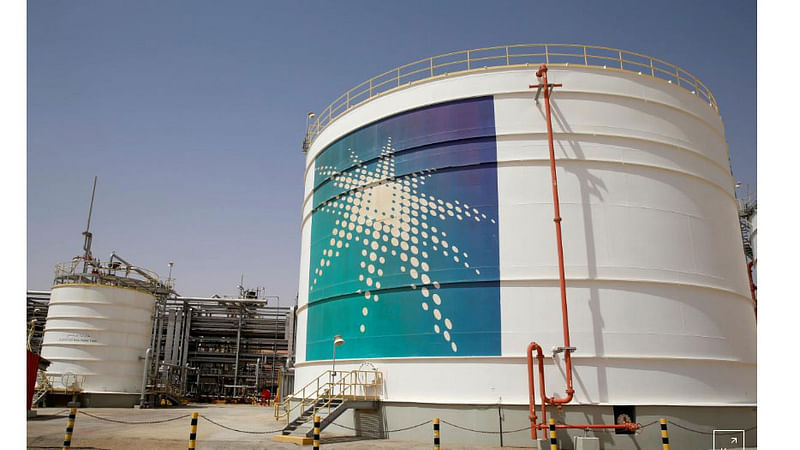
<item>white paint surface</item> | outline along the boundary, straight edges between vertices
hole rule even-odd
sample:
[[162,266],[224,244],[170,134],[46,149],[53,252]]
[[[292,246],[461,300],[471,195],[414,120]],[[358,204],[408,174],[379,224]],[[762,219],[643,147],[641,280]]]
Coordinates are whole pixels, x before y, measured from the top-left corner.
[[[648,77],[593,68],[550,69],[549,81],[565,85],[555,90],[552,103],[572,342],[574,347],[576,402],[599,404],[718,405],[748,405],[756,403],[755,321],[751,304],[723,125],[716,112],[698,97],[681,88]],[[309,165],[320,151],[341,136],[369,123],[414,108],[461,98],[494,95],[497,137],[501,288],[502,356],[490,358],[394,358],[371,361],[386,375],[385,400],[461,403],[527,403],[528,391],[524,351],[529,342],[536,341],[546,350],[563,344],[548,151],[543,99],[536,105],[529,85],[535,82],[533,67],[472,73],[418,84],[375,98],[341,116],[320,134],[308,153]],[[296,386],[302,386],[330,367],[329,362],[304,363],[312,170],[307,170],[299,305]],[[547,357],[547,394],[564,393],[563,361]],[[362,361],[337,361],[337,369],[358,368]]]
[[95,285],[56,285],[52,290],[42,345],[41,356],[51,361],[46,373],[56,375],[55,387],[63,387],[60,375],[69,374],[84,376],[83,391],[90,393],[140,393],[144,363],[143,357],[150,344],[154,296],[132,289]]

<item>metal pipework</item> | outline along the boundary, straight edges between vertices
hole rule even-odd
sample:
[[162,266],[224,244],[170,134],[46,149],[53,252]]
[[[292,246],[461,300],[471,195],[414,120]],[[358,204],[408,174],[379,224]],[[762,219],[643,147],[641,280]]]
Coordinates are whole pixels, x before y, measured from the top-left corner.
[[236,397],[237,395],[237,388],[239,373],[238,374],[239,368],[240,344],[241,342],[242,316],[244,316],[240,313],[238,317],[237,333],[236,340],[235,358],[234,373],[234,379],[233,396]]
[[[550,93],[553,87],[561,87],[561,84],[549,84],[547,78],[547,66],[543,63],[536,73],[536,77],[540,80],[540,84],[528,86],[532,88],[538,88],[537,99],[540,90],[544,91],[552,189],[558,258],[559,280],[562,311],[563,347],[554,349],[554,353],[565,352],[566,380],[566,395],[562,397],[550,397],[546,396],[544,365],[544,357],[541,346],[535,342],[531,342],[527,348],[528,379],[529,385],[529,417],[531,421],[531,435],[535,441],[538,436],[538,429],[547,429],[551,426],[560,429],[621,429],[631,431],[639,429],[641,425],[634,423],[614,425],[571,424],[549,425],[545,423],[547,419],[546,404],[561,406],[572,401],[574,395],[571,354],[575,349],[570,344],[567,297],[566,292],[560,209],[556,171],[551,117],[550,98]],[[533,350],[537,351],[538,369],[540,381],[540,391],[542,414],[542,422],[538,425],[535,409],[533,373]]]
[[227,303],[239,305],[264,305],[266,308],[266,302],[262,299],[243,299],[219,297],[194,297],[176,296],[168,298],[169,301],[177,304],[181,302],[206,303],[216,304]]
[[574,393],[572,371],[571,354],[574,349],[570,344],[567,298],[565,280],[565,274],[563,250],[560,209],[555,160],[552,125],[551,121],[550,92],[553,87],[561,87],[561,84],[549,84],[547,78],[547,66],[543,63],[535,74],[541,81],[539,85],[530,85],[531,88],[536,87],[544,90],[545,108],[548,139],[554,213],[558,259],[559,281],[561,298],[563,338],[564,344],[560,350],[565,352],[566,380],[566,396],[560,398],[556,397],[548,397],[548,403],[560,405],[568,403],[572,400]]
[[[531,422],[531,436],[533,440],[537,439],[539,429],[545,430],[549,427],[545,422],[547,418],[546,407],[547,403],[554,404],[553,398],[546,396],[545,378],[544,371],[544,357],[541,346],[535,342],[531,342],[527,348],[528,379],[529,387],[529,418]],[[564,424],[554,425],[558,429],[616,429],[630,431],[635,431],[642,427],[637,423],[629,422],[629,423],[609,425],[603,424]],[[533,371],[533,350],[537,351],[538,369],[539,377],[542,419],[542,423],[537,423],[537,416],[535,410]]]
[[86,230],[82,233],[85,237],[84,246],[84,257],[83,255],[84,263],[84,273],[87,272],[87,265],[88,261],[92,260],[91,250],[92,238],[93,236],[90,230],[91,217],[92,213],[97,181],[97,176],[94,176],[93,187],[88,216]]
[[259,384],[259,374],[261,362],[261,357],[258,357],[256,361],[255,376],[255,383],[256,389],[260,389]]
[[144,359],[145,362],[143,371],[141,391],[140,398],[139,406],[144,407],[146,388],[147,381],[149,370],[150,360],[152,352],[152,348],[147,348]]
[[109,267],[115,258],[120,262],[124,264],[128,270],[132,270],[158,286],[165,287],[161,281],[153,277],[145,271],[138,267],[131,264],[122,258],[117,255],[113,250],[109,260]]

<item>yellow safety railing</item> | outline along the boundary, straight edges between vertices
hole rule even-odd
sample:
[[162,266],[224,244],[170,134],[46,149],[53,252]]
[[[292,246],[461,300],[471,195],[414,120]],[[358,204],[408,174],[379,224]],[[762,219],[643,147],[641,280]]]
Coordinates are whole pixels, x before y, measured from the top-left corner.
[[382,372],[371,370],[332,371],[328,370],[304,386],[275,406],[275,418],[279,420],[285,416],[288,423],[293,412],[298,409],[298,415],[314,404],[314,414],[325,409],[330,413],[333,400],[380,400],[380,388],[383,384]]
[[306,139],[308,146],[334,120],[352,108],[370,99],[390,91],[422,81],[442,77],[449,74],[484,70],[492,68],[547,64],[551,67],[601,67],[612,70],[634,73],[660,79],[685,89],[701,98],[718,112],[718,104],[710,90],[696,77],[684,69],[660,59],[638,53],[608,47],[574,44],[515,44],[452,52],[420,60],[394,68],[361,83],[339,96],[309,123]]
[[37,404],[40,399],[45,395],[50,392],[56,393],[71,394],[82,392],[86,376],[69,373],[59,374],[54,374],[46,373],[40,370],[37,374],[37,378],[34,395],[32,401],[32,405]]

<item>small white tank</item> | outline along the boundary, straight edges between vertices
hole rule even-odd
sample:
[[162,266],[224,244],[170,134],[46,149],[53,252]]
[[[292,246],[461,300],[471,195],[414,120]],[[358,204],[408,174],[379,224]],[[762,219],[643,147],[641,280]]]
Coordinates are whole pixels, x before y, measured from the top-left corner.
[[86,284],[62,284],[53,287],[43,339],[41,355],[52,362],[47,371],[56,389],[67,387],[77,380],[85,393],[129,394],[140,393],[145,352],[149,344],[152,324],[151,317],[154,301],[153,295],[137,289],[113,286]]

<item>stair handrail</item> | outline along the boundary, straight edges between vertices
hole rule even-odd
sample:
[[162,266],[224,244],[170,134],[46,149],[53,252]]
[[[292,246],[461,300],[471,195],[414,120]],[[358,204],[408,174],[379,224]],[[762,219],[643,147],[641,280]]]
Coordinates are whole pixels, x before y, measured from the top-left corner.
[[[305,409],[307,405],[313,405],[313,413],[327,408],[329,414],[333,399],[378,400],[380,396],[378,390],[383,381],[382,373],[376,370],[362,371],[364,370],[338,371],[327,370],[320,375],[292,394],[286,397],[275,410],[275,418],[279,419],[285,415],[288,425],[291,414],[297,408]],[[367,388],[375,388],[375,394],[370,395]],[[300,400],[292,407],[292,401],[297,401]],[[363,382],[360,380],[363,375]]]
[[37,382],[35,386],[35,390],[31,405],[34,408],[39,402],[49,391],[53,389],[52,385],[49,381],[47,376],[44,371],[40,370],[37,373]]
[[[285,398],[276,409],[276,414],[275,418],[278,419],[285,415],[288,425],[291,412],[300,407],[305,408],[306,401],[313,396],[314,402],[317,400],[320,389],[320,380],[331,371],[326,371],[315,379],[311,381],[291,395],[285,397]],[[291,400],[299,397],[301,399],[300,403],[294,406],[291,406]],[[316,386],[312,392],[312,386]],[[281,414],[281,408],[283,411]]]

